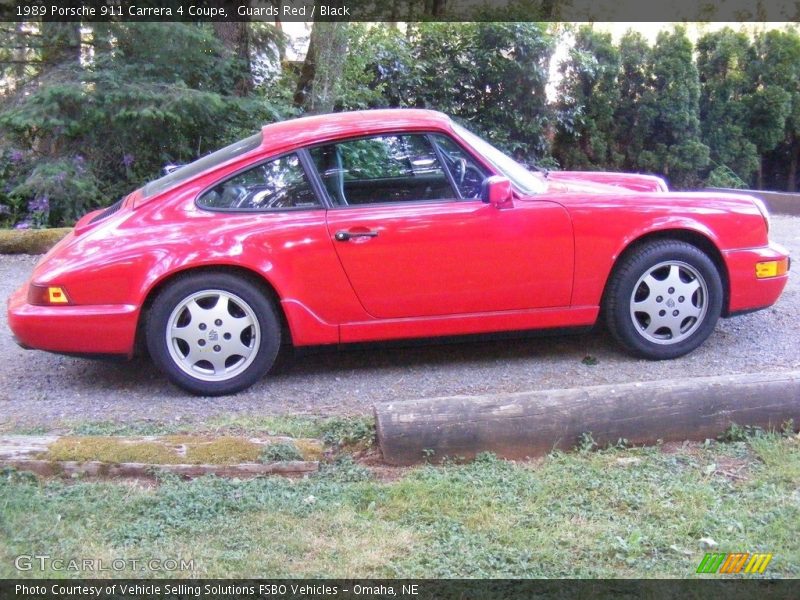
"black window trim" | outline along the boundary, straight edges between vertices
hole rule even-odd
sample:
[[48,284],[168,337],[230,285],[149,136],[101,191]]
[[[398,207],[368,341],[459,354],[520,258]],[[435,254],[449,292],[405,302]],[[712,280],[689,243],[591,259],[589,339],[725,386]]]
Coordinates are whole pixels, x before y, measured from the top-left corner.
[[[315,173],[309,173],[310,156],[304,156],[306,148],[300,148],[277,154],[249,164],[213,182],[198,193],[194,200],[195,207],[200,210],[215,213],[240,214],[294,212],[300,211],[327,210],[330,206],[330,202],[326,195],[321,195],[319,187],[316,182]],[[199,204],[199,199],[213,188],[230,180],[249,170],[259,167],[272,161],[281,159],[292,155],[297,155],[301,167],[313,192],[320,204],[312,207],[306,206],[274,208],[231,208],[209,207]]]
[[[452,136],[449,132],[438,130],[408,130],[398,129],[378,133],[350,136],[320,142],[279,153],[246,165],[222,178],[216,180],[204,188],[195,196],[194,203],[199,210],[215,213],[240,214],[274,213],[319,210],[350,209],[378,206],[426,205],[440,203],[469,202],[481,201],[474,198],[463,198],[446,163],[440,155],[441,151],[432,136],[441,135],[446,137],[477,163],[492,174],[496,174],[493,168],[488,167],[485,162],[476,158],[474,153]],[[419,135],[427,138],[433,148],[450,185],[456,193],[456,197],[448,199],[390,201],[348,205],[340,205],[331,198],[310,155],[310,150],[322,146],[392,135]],[[258,208],[213,208],[200,205],[198,201],[202,196],[213,188],[251,169],[293,154],[297,155],[304,172],[320,205],[312,207]]]
[[464,198],[458,185],[456,184],[454,176],[450,171],[447,161],[443,160],[443,151],[436,142],[435,137],[437,135],[445,137],[448,139],[467,156],[471,158],[473,162],[494,175],[493,171],[486,168],[482,161],[476,159],[473,153],[466,149],[463,144],[449,135],[443,132],[433,132],[426,134],[438,157],[443,166],[443,168],[448,175],[452,186],[456,191],[462,201],[481,200],[478,198]]
[[[194,179],[201,177],[207,172],[221,167],[228,162],[237,160],[252,152],[256,151],[263,143],[263,129],[258,132],[198,158],[187,164],[183,165],[169,173],[146,183],[140,188],[143,199],[149,199],[166,193],[182,185],[189,183]],[[225,159],[212,164],[199,171],[195,171],[197,163],[208,161],[211,157],[240,144],[245,144],[245,147],[235,154],[227,155]],[[157,182],[162,182],[161,186],[155,186]],[[163,184],[166,179],[166,185]]]
[[[375,206],[384,206],[423,205],[441,203],[470,202],[480,202],[480,199],[470,198],[463,198],[446,165],[439,154],[440,150],[430,136],[437,135],[443,135],[447,137],[476,162],[486,169],[484,162],[474,158],[474,154],[466,149],[447,132],[436,130],[407,130],[399,129],[370,134],[365,134],[339,138],[316,143],[303,147],[302,151],[307,152],[310,165],[313,169],[313,174],[330,210],[363,208]],[[393,135],[419,135],[426,138],[433,148],[450,185],[456,193],[456,197],[449,199],[430,199],[391,201],[341,205],[335,202],[330,196],[323,183],[321,175],[311,159],[309,151],[315,148],[334,144]]]
[[435,142],[434,138],[434,134],[429,133],[425,136],[433,149],[439,161],[451,187],[456,193],[459,200],[464,200],[463,196],[447,163],[444,159],[442,151]]

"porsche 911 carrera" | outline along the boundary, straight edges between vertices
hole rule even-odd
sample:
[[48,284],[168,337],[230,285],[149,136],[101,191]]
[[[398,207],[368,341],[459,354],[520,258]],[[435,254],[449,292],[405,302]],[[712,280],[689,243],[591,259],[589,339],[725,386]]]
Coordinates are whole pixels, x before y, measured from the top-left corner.
[[67,354],[131,356],[142,348],[172,382],[192,393],[206,395],[232,394],[250,386],[270,371],[282,344],[300,347],[528,330],[585,330],[603,319],[620,346],[635,356],[656,360],[680,357],[697,348],[712,332],[718,319],[774,305],[787,283],[790,261],[786,250],[768,239],[770,219],[763,202],[748,195],[711,192],[671,192],[658,176],[619,173],[543,172],[528,169],[442,113],[412,109],[393,109],[312,116],[266,125],[261,131],[144,185],[108,208],[85,215],[70,234],[41,259],[29,280],[8,301],[8,320],[16,340],[24,347]]

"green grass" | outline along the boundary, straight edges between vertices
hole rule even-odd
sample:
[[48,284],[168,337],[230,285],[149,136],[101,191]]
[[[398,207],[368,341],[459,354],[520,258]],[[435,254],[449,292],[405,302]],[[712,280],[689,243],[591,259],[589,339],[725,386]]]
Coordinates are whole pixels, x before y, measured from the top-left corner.
[[[218,577],[693,577],[704,552],[699,539],[712,537],[721,552],[770,552],[775,554],[765,576],[800,576],[800,491],[800,438],[761,433],[742,441],[688,445],[667,452],[660,448],[602,450],[597,452],[555,453],[535,463],[510,463],[485,454],[469,465],[427,466],[409,470],[395,482],[377,481],[369,470],[345,456],[308,479],[293,481],[275,477],[241,481],[209,477],[186,482],[168,476],[156,484],[39,480],[9,471],[0,478],[0,577],[14,577],[13,558],[20,554],[38,553],[58,557],[194,559],[194,573],[118,573],[122,575]],[[31,576],[66,575],[32,571]]]

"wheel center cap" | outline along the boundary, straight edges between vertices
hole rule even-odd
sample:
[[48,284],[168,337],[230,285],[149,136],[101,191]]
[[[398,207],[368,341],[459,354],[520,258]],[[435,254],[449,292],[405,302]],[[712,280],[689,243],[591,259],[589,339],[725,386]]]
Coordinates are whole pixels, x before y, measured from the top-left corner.
[[208,336],[208,340],[213,342],[218,340],[218,333],[216,330],[212,329],[211,331],[210,329]]
[[670,298],[670,299],[667,300],[667,303],[666,303],[669,308],[671,308],[675,306],[675,304],[674,300]]

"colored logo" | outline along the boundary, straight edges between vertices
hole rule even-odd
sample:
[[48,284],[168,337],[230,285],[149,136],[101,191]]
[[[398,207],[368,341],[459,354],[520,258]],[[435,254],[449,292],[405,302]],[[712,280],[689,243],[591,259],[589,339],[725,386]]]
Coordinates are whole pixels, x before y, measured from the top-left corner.
[[714,573],[727,574],[750,573],[763,573],[772,558],[773,554],[757,553],[753,554],[747,553],[706,553],[697,569],[696,573]]

